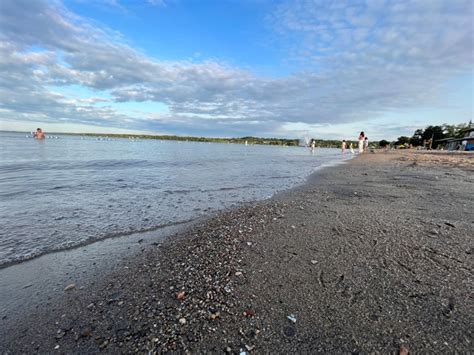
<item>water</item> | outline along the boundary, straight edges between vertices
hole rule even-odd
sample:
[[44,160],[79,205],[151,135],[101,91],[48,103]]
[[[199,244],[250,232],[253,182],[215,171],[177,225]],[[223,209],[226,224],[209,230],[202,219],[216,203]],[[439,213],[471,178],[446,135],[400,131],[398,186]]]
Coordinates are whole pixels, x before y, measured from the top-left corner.
[[233,144],[217,144],[150,140],[134,141],[127,139],[102,140],[63,135],[56,139],[37,141],[19,133],[0,132],[0,245],[0,266],[28,259],[46,253],[89,243],[105,238],[152,230],[194,219],[243,202],[264,199],[277,192],[303,182],[308,175],[318,167],[343,160],[339,151],[332,149],[317,149],[313,155],[307,149],[295,147],[248,146]]

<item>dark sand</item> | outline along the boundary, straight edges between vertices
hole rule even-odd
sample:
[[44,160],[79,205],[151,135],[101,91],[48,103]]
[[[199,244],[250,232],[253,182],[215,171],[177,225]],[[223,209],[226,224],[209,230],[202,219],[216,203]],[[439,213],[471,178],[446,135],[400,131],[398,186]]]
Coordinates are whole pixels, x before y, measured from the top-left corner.
[[102,351],[111,353],[184,351],[195,352],[325,352],[396,352],[408,349],[412,352],[473,351],[474,298],[473,294],[474,178],[474,155],[451,156],[425,154],[380,152],[361,156],[342,166],[326,169],[314,175],[305,185],[281,194],[269,200],[227,212],[168,240],[165,244],[146,247],[141,256],[120,261],[115,271],[102,277],[96,284],[82,289],[77,285],[48,307],[16,320],[0,331],[0,351],[8,353],[35,352],[90,353]]

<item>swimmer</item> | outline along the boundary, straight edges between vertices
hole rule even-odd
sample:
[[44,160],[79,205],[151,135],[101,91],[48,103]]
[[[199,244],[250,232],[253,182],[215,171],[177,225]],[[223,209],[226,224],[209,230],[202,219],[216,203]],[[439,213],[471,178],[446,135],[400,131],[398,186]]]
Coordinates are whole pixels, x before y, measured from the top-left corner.
[[41,128],[37,128],[36,132],[34,132],[33,137],[36,139],[41,140],[45,138],[45,135]]

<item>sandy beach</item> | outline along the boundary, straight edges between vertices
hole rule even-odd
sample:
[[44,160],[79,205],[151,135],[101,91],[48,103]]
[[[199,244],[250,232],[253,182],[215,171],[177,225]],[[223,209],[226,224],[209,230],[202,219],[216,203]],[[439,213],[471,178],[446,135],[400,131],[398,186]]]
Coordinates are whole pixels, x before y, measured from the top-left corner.
[[184,352],[275,353],[308,352],[314,353],[433,352],[474,351],[472,326],[474,322],[473,271],[474,199],[474,156],[470,154],[451,155],[416,152],[378,152],[364,154],[342,165],[317,171],[305,184],[264,201],[224,212],[171,237],[164,242],[147,245],[138,256],[119,261],[114,270],[99,276],[93,285],[64,285],[63,297],[52,300],[49,306],[15,318],[2,319],[0,325],[0,353],[77,353]]

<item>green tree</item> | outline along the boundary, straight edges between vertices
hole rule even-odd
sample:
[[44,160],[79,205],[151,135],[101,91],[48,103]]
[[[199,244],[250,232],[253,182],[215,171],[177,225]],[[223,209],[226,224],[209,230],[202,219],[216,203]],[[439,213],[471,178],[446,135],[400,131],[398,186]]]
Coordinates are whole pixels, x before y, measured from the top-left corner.
[[414,146],[419,146],[423,144],[423,136],[424,130],[422,129],[417,129],[414,133],[412,137],[410,139],[410,144],[412,144]]
[[386,140],[382,139],[384,140],[379,141],[379,146],[381,147],[385,147],[389,145],[390,143]]

